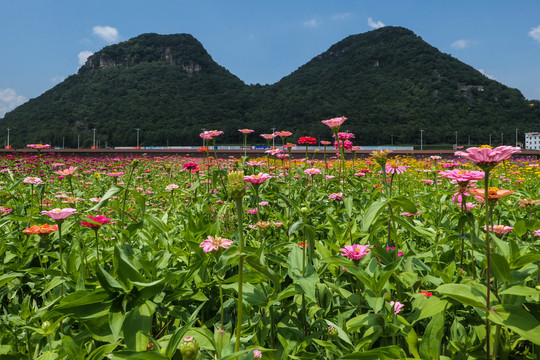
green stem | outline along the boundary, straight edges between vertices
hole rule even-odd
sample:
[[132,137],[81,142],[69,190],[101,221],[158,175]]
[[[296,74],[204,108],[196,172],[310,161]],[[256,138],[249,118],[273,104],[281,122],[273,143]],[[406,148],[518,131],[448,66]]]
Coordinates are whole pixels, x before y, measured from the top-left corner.
[[243,230],[243,210],[242,197],[235,199],[237,213],[238,223],[239,247],[239,255],[238,278],[238,293],[237,314],[236,337],[235,352],[238,352],[240,348],[240,342],[242,322],[243,310],[243,274],[244,258],[243,251],[244,247]]
[[[61,277],[62,281],[64,279],[63,260],[63,256],[62,237],[62,221],[58,221],[59,245],[59,257],[60,263]],[[64,287],[62,283],[61,285],[61,299],[63,299],[64,295]]]
[[125,210],[127,199],[127,194],[132,178],[133,174],[135,170],[135,166],[132,165],[131,169],[126,186],[125,185],[124,194],[122,207],[121,220],[121,224],[123,225],[126,223],[124,222],[125,216]]
[[99,263],[99,243],[98,232],[96,228],[95,232],[95,236],[96,252],[96,259],[98,265]]
[[486,281],[487,285],[486,302],[486,324],[485,322],[486,330],[486,359],[489,360],[490,358],[490,324],[489,320],[490,306],[491,282],[490,248],[490,226],[491,206],[489,202],[489,170],[485,170],[484,189],[484,200],[486,208],[485,220],[486,232],[486,258],[487,262]]

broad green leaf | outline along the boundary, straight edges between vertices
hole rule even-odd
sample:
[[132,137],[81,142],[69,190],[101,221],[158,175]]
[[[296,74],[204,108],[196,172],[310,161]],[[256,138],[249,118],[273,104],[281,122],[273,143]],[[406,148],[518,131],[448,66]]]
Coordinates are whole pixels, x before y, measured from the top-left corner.
[[86,212],[92,212],[96,210],[98,210],[105,205],[106,205],[110,198],[111,198],[119,193],[124,190],[124,187],[123,187],[119,185],[114,185],[116,186],[113,186],[102,196],[100,201],[93,207]]
[[86,360],[103,360],[103,359],[108,357],[108,354],[112,353],[114,349],[118,346],[119,346],[119,343],[115,343],[111,344],[107,344],[102,346],[98,348],[93,351],[92,352]]
[[474,288],[470,285],[460,284],[445,284],[438,287],[436,291],[440,293],[458,301],[466,305],[470,305],[481,309],[486,310],[486,299],[485,294],[482,294],[478,289]]
[[535,288],[531,288],[523,285],[516,285],[504,290],[500,292],[500,295],[504,295],[506,294],[510,295],[525,296],[536,296],[536,297],[540,296],[540,291],[536,290]]
[[304,224],[303,220],[298,220],[290,226],[289,231],[289,235],[292,235],[299,231],[304,225]]
[[112,353],[114,359],[140,360],[166,360],[170,359],[170,358],[155,351],[146,351],[142,352],[130,351],[120,351]]
[[65,315],[70,315],[78,319],[88,319],[103,316],[102,312],[107,311],[110,306],[110,303],[106,301],[109,296],[103,289],[97,289],[91,292],[85,291],[78,291],[67,296],[55,307],[53,311],[57,311]]
[[150,333],[152,324],[153,316],[155,309],[155,305],[148,301],[147,301],[141,305],[130,310],[125,316],[123,327],[124,338],[127,350],[140,351],[144,351],[147,346],[147,338],[143,335]]
[[489,316],[492,322],[507,327],[521,336],[526,339],[537,345],[540,345],[540,323],[533,314],[529,313],[525,309],[518,305],[512,305],[505,304],[494,306]]
[[510,265],[511,269],[518,269],[527,264],[540,260],[540,254],[529,253],[531,254],[526,254],[518,257],[512,261]]
[[444,311],[448,305],[448,301],[434,296],[430,296],[424,303],[421,310],[419,317],[415,321],[415,322],[438,314]]
[[349,345],[353,345],[351,340],[347,333],[337,325],[334,323],[328,320],[325,320],[325,321],[329,327],[330,326],[334,328],[338,331],[338,337],[342,340],[349,344]]
[[17,273],[9,272],[11,273],[6,273],[0,276],[0,287],[2,287],[12,280],[16,278],[24,276],[24,274],[22,273]]
[[497,280],[505,282],[510,282],[512,279],[509,263],[505,260],[507,259],[501,255],[496,253],[492,253],[490,259],[491,257],[491,270],[493,275]]
[[392,206],[393,207],[397,206],[404,210],[406,212],[413,214],[417,212],[417,208],[412,201],[405,196],[403,195],[399,195],[390,199],[389,202]]
[[110,294],[114,294],[118,292],[125,292],[128,290],[117,281],[108,273],[104,270],[98,265],[95,266],[96,275],[100,284],[106,292]]
[[386,207],[388,203],[385,201],[376,201],[371,203],[365,212],[362,223],[362,227],[361,232],[365,233],[369,232],[369,229],[372,224],[379,216]]
[[119,280],[127,287],[130,289],[132,288],[132,282],[139,282],[143,283],[147,281],[140,273],[137,268],[133,265],[129,259],[124,253],[121,248],[115,245],[114,252],[114,262]]
[[421,355],[422,359],[435,359],[439,356],[441,347],[441,343],[444,332],[444,325],[445,319],[444,312],[439,312],[433,317],[427,326],[421,341],[419,350]]

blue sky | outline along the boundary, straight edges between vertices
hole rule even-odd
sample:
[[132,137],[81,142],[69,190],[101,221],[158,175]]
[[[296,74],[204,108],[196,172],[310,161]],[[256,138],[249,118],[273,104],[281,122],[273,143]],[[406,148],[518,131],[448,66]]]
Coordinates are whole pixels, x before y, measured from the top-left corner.
[[190,33],[199,40],[215,61],[247,83],[273,84],[348,35],[367,32],[381,26],[402,26],[410,29],[430,44],[483,72],[488,76],[510,87],[519,89],[527,99],[540,99],[540,0],[507,1],[503,0],[370,0],[227,0],[145,0],[96,0],[88,1],[66,0],[2,0],[0,7],[0,118],[8,111],[30,99],[38,96],[77,71],[88,54],[98,51],[105,46],[127,40],[143,33],[153,32],[161,34]]

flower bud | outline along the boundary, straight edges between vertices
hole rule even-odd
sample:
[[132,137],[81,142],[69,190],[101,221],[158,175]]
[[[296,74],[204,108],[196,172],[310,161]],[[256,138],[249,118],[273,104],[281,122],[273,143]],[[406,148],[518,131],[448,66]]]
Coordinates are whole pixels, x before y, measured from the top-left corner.
[[139,163],[139,159],[138,158],[134,158],[136,159],[133,159],[131,164],[133,168],[136,168],[137,167]]
[[41,329],[46,332],[49,330],[51,325],[49,321],[44,321],[41,326]]
[[195,338],[191,337],[186,337],[181,341],[180,346],[180,351],[184,360],[193,360],[197,357],[199,349],[198,343]]
[[241,199],[246,193],[246,185],[244,181],[244,171],[237,171],[228,173],[229,193],[232,199]]
[[537,287],[536,285],[536,290],[539,291],[540,291],[540,285],[538,285]]
[[338,330],[332,326],[331,325],[328,329],[328,333],[330,336],[334,336],[338,335]]

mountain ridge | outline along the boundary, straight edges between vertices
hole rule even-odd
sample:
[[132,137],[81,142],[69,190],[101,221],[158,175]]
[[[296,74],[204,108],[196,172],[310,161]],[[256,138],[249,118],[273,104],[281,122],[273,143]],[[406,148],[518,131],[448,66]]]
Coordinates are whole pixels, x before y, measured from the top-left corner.
[[348,129],[358,134],[356,143],[366,145],[390,142],[390,137],[400,143],[415,142],[420,129],[424,129],[425,142],[452,142],[455,131],[472,136],[475,141],[483,141],[491,133],[508,132],[516,127],[536,131],[540,123],[539,102],[526,100],[521,93],[486,77],[477,70],[428,44],[410,30],[400,27],[384,27],[370,32],[348,36],[275,83],[267,85],[249,85],[214,61],[199,41],[189,34],[160,35],[151,33],[143,34],[124,42],[106,47],[89,57],[79,71],[48,91],[7,114],[0,124],[18,128],[19,135],[28,141],[58,142],[67,138],[71,147],[81,133],[84,137],[83,144],[89,145],[91,129],[97,128],[99,137],[110,145],[132,145],[134,137],[128,130],[135,127],[143,129],[141,141],[150,145],[196,144],[202,128],[226,130],[223,142],[238,142],[241,138],[236,129],[250,127],[259,132],[270,132],[272,127],[294,131],[296,137],[310,134],[320,138],[330,135],[319,120],[340,115],[349,116]]

